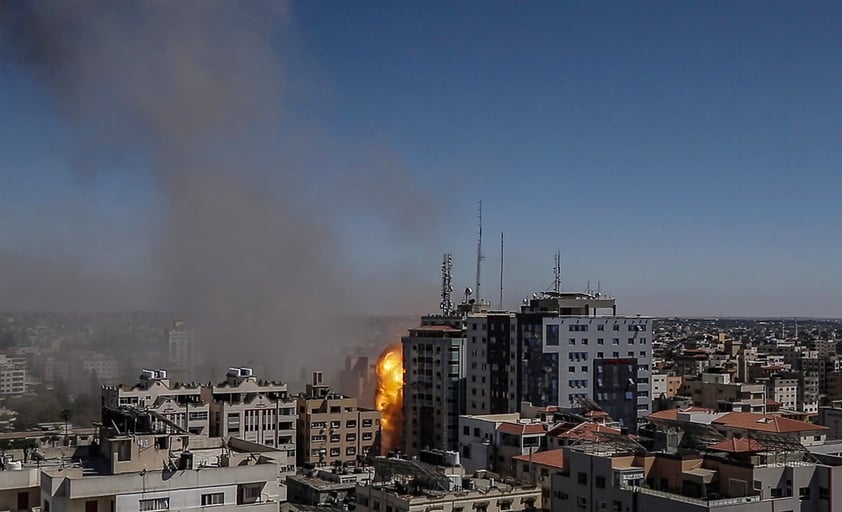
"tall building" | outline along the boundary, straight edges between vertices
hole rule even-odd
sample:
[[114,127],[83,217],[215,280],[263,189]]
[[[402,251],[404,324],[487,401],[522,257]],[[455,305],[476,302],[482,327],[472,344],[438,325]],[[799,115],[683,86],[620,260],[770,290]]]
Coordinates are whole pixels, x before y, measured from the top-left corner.
[[[651,412],[651,378],[653,323],[651,318],[616,316],[616,300],[598,294],[545,292],[526,300],[519,313],[497,312],[481,312],[469,314],[466,320],[466,348],[465,353],[467,381],[466,410],[468,414],[497,414],[516,411],[524,400],[537,405],[555,405],[574,407],[583,399],[595,402],[624,426],[635,430],[638,419]],[[610,315],[600,315],[607,310]]]
[[334,393],[330,389],[323,381],[322,372],[314,372],[312,382],[307,385],[306,392],[297,399],[298,413],[298,465],[311,465],[317,467],[354,465],[362,458],[370,458],[380,454],[380,415],[379,411],[359,407],[357,398]]
[[402,338],[404,369],[403,406],[404,426],[403,431],[404,449],[407,454],[416,455],[423,449],[458,450],[459,416],[464,413],[464,374],[465,329],[462,315],[446,316],[431,315],[422,317],[422,325],[409,330],[409,335]]
[[182,380],[193,380],[195,345],[195,334],[193,330],[186,327],[183,321],[174,321],[172,327],[167,330],[167,346],[168,362],[169,368],[173,375]]

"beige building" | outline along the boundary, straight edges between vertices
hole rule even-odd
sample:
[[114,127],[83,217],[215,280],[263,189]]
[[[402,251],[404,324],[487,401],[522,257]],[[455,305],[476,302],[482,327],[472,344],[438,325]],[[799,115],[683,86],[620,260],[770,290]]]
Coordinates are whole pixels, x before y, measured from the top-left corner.
[[150,414],[140,412],[128,413],[124,411],[107,411],[104,423],[113,425],[111,429],[102,428],[100,450],[83,460],[84,466],[70,465],[44,470],[41,477],[42,512],[150,512],[174,510],[185,512],[212,506],[221,512],[277,512],[280,502],[285,498],[278,483],[280,469],[277,462],[286,455],[267,447],[235,439],[224,442],[220,439],[156,432]]
[[26,368],[25,359],[13,357],[9,357],[5,354],[0,354],[0,395],[20,395],[25,393],[27,389],[26,380]]
[[767,398],[766,385],[760,384],[732,383],[730,373],[703,373],[700,379],[685,379],[681,388],[681,395],[691,397],[695,406],[707,408],[725,412],[750,412],[762,414],[766,412]]
[[313,379],[302,396],[298,398],[298,464],[319,467],[338,465],[355,465],[360,458],[378,456],[380,449],[380,412],[373,410],[359,407],[357,398],[334,393],[330,389],[323,381],[322,372],[314,372]]
[[171,381],[166,370],[143,370],[137,384],[130,387],[121,385],[102,387],[103,406],[112,408],[129,407],[148,410],[171,422],[190,433],[198,435],[208,435],[210,431],[210,410],[211,392],[207,387],[196,384],[184,384]]

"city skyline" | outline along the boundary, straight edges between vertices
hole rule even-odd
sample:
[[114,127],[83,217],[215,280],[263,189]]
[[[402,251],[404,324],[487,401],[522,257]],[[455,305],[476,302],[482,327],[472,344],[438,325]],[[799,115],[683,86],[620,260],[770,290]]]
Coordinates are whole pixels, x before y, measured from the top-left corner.
[[[152,170],[168,148],[134,139],[152,117],[145,103],[112,55],[95,52],[90,61],[71,52],[58,68],[76,89],[61,89],[43,74],[48,62],[27,63],[32,48],[4,35],[0,67],[0,139],[0,263],[6,268],[0,285],[15,292],[0,300],[0,309],[179,309],[201,299],[205,281],[219,280],[218,290],[261,290],[222,317],[273,316],[251,302],[281,300],[281,309],[324,299],[312,290],[336,289],[327,311],[353,305],[365,312],[426,314],[437,309],[440,253],[453,252],[455,297],[474,281],[477,201],[483,200],[484,241],[483,296],[498,303],[500,231],[506,235],[504,308],[516,310],[523,298],[552,284],[553,252],[562,251],[562,289],[582,292],[589,284],[621,299],[621,314],[669,316],[841,317],[842,242],[838,236],[842,119],[841,6],[822,2],[799,4],[779,2],[681,4],[649,2],[634,5],[551,3],[424,4],[291,2],[272,14],[266,27],[247,18],[220,21],[213,12],[199,17],[272,64],[267,70],[243,64],[243,82],[224,83],[244,98],[268,99],[271,118],[222,114],[207,119],[221,130],[178,141],[187,172]],[[202,198],[179,189],[181,177],[196,185],[206,162],[224,160],[223,179],[248,182],[248,192],[215,202],[204,197],[225,187],[200,188]],[[162,31],[175,30],[171,43],[192,58],[225,45],[225,37],[178,33],[179,9]],[[161,12],[140,9],[140,27],[128,33],[159,51],[148,30]],[[195,231],[200,253],[221,247],[240,247],[218,258],[192,255],[182,235]],[[153,93],[172,92],[168,64],[148,79]],[[246,121],[234,142],[197,157],[229,132],[231,119]],[[61,29],[58,40],[86,45],[95,41]],[[125,19],[126,13],[114,7],[88,23]],[[217,81],[232,64],[222,58],[207,75]],[[5,32],[25,12],[0,17]],[[119,123],[95,109],[115,105]],[[192,91],[175,90],[192,113]],[[290,245],[304,249],[275,267]],[[276,229],[274,220],[290,215],[291,228]],[[245,110],[255,105],[238,99],[225,106]],[[205,221],[226,235],[195,230]],[[228,305],[199,304],[208,315]],[[114,90],[100,105],[90,95]],[[120,48],[116,55],[138,55],[138,48]],[[176,136],[172,128],[150,138]],[[175,242],[177,254],[161,249]],[[137,66],[159,63],[153,56]]]

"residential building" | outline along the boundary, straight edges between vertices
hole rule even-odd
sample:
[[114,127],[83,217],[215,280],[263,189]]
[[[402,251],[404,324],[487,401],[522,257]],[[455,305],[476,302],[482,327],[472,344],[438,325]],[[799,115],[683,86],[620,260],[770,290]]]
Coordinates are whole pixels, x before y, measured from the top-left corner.
[[404,370],[403,403],[404,429],[403,436],[405,454],[414,455],[426,448],[458,451],[459,427],[459,416],[464,413],[465,394],[464,367],[465,333],[462,316],[431,316],[422,317],[422,325],[409,330],[409,335],[402,338]]
[[824,426],[828,427],[827,438],[835,440],[842,439],[842,401],[833,401],[830,406],[824,406],[819,408],[817,423]]
[[103,425],[100,437],[99,450],[81,460],[82,465],[67,464],[59,468],[43,470],[41,477],[42,511],[47,512],[145,512],[175,510],[198,510],[211,506],[221,511],[254,512],[278,512],[279,502],[286,498],[277,482],[281,471],[276,456],[283,460],[286,455],[269,447],[236,439],[226,440],[170,433],[155,428],[151,413],[125,407],[104,410]]
[[297,399],[298,415],[297,439],[298,443],[298,464],[316,467],[356,465],[360,460],[380,455],[380,427],[381,419],[379,411],[359,407],[357,399],[332,392],[324,382],[322,372],[313,372],[312,382],[308,385],[305,393]]
[[27,388],[26,379],[27,374],[26,369],[26,362],[24,358],[9,357],[5,354],[0,354],[0,396],[19,395],[26,393]]
[[685,377],[681,390],[681,395],[691,397],[696,406],[722,411],[732,411],[765,413],[767,398],[765,385],[759,384],[733,383],[729,373],[708,373],[702,373],[701,378],[690,379]]
[[445,512],[460,512],[464,511],[493,512],[534,510],[541,507],[541,490],[537,485],[497,480],[492,476],[480,472],[472,476],[466,475],[462,467],[433,465],[424,462],[399,459],[381,458],[375,459],[375,480],[369,485],[357,485],[355,508],[356,512],[408,512],[430,510]]
[[185,384],[172,381],[169,377],[167,370],[143,370],[137,383],[131,387],[120,385],[113,386],[107,385],[102,386],[102,398],[104,407],[129,407],[147,410],[155,414],[156,421],[161,421],[156,418],[162,418],[195,435],[208,435],[211,431],[210,404],[212,400],[212,393],[209,387],[193,383]]
[[210,405],[211,427],[210,435],[216,437],[226,437],[231,436],[273,447],[287,455],[286,459],[279,463],[289,471],[294,470],[296,458],[296,399],[290,396],[286,383],[262,380],[256,377],[252,368],[244,367],[233,367],[228,369],[225,382],[211,386],[212,398]]
[[168,366],[175,376],[181,380],[187,381],[192,380],[195,367],[195,332],[187,327],[183,321],[174,321],[171,328],[167,330],[167,346]]
[[470,473],[484,469],[496,471],[497,457],[496,459],[497,427],[504,422],[518,422],[520,418],[520,413],[507,413],[505,414],[479,415],[460,415],[459,420],[459,451],[462,465],[466,472]]

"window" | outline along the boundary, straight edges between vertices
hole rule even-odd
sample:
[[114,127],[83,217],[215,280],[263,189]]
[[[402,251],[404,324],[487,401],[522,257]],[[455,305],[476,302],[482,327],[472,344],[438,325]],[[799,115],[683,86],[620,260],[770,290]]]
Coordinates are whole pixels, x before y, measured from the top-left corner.
[[580,497],[577,497],[577,508],[585,510],[587,509],[587,498],[582,496],[578,496]]
[[600,345],[604,345],[604,338],[598,338],[597,340],[597,344]]
[[819,487],[819,499],[824,500],[829,500],[829,489],[826,487]]
[[575,366],[571,366],[567,368],[569,373],[574,373],[575,371]]
[[143,499],[139,500],[139,512],[146,512],[168,510],[169,508],[169,497],[161,498]]
[[98,507],[97,506],[97,501],[95,500],[89,500],[85,501],[85,512],[97,512]]
[[470,427],[466,426],[463,426],[463,435],[467,435],[466,436],[470,435]]
[[619,338],[613,338],[612,341],[612,345],[617,346],[619,345]]
[[348,456],[352,456],[356,455],[356,447],[352,446],[346,448],[346,455]]
[[559,325],[547,325],[546,334],[546,345],[559,345]]
[[570,338],[569,341],[569,345],[574,346],[576,345],[576,341],[575,338]]
[[201,505],[204,506],[222,505],[224,502],[224,493],[221,492],[217,493],[202,494],[201,499]]
[[800,488],[799,489],[799,498],[805,500],[811,499],[810,498],[810,487],[802,487]]
[[604,476],[596,476],[595,479],[595,486],[600,489],[605,489],[606,485],[606,480]]
[[598,325],[597,326],[597,331],[604,331],[604,324],[600,324]]
[[587,473],[583,472],[578,472],[577,476],[577,480],[578,484],[583,485],[587,485],[588,477]]
[[614,324],[613,327],[613,331],[619,331],[620,329],[620,328],[619,324]]

